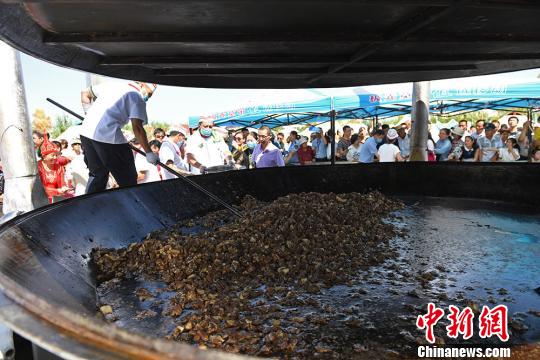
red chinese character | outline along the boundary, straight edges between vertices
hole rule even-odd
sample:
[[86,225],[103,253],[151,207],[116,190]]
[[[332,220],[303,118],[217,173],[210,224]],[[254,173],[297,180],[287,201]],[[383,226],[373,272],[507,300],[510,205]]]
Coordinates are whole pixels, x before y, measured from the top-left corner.
[[501,341],[507,341],[509,338],[508,332],[507,309],[506,305],[499,305],[490,310],[487,306],[483,306],[483,308],[479,318],[479,325],[480,329],[479,336],[482,338],[487,338],[493,335],[497,335]]
[[440,308],[436,308],[433,303],[428,303],[428,313],[422,316],[418,316],[416,323],[416,326],[420,329],[426,329],[426,339],[429,343],[434,344],[435,340],[433,328],[437,323],[444,315],[444,310]]
[[473,333],[473,321],[474,315],[470,307],[466,307],[461,313],[458,307],[451,305],[450,304],[449,309],[451,313],[447,316],[450,321],[450,325],[446,327],[448,337],[453,338],[457,338],[459,334],[463,334],[463,339],[466,340],[472,337]]

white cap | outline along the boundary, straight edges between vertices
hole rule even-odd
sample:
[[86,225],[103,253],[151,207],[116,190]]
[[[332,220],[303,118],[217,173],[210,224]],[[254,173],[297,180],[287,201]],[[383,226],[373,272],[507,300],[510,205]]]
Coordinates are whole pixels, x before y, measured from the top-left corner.
[[184,135],[185,135],[183,130],[177,127],[173,127],[169,129],[168,134],[168,135],[174,132],[183,134]]
[[397,131],[394,129],[389,129],[387,133],[387,138],[390,140],[392,140],[398,137]]

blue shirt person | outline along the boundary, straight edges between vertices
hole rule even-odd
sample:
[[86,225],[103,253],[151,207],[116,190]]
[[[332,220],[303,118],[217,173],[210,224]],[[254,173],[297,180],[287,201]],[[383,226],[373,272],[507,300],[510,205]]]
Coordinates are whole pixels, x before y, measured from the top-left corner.
[[295,130],[291,131],[288,139],[289,145],[285,154],[285,163],[288,164],[294,164],[298,165],[299,161],[297,152],[300,146],[298,134]]
[[317,161],[326,161],[327,159],[327,147],[328,145],[323,137],[323,133],[321,128],[317,128],[316,138],[312,141],[312,145],[311,145],[315,152],[315,157]]
[[450,130],[446,128],[442,128],[439,133],[439,140],[436,142],[434,151],[437,157],[437,161],[447,161],[449,154],[451,151],[452,146],[451,142],[449,138]]
[[364,163],[373,163],[374,159],[378,152],[377,146],[382,143],[384,135],[384,130],[376,130],[372,137],[368,138],[361,148],[359,158],[359,162]]

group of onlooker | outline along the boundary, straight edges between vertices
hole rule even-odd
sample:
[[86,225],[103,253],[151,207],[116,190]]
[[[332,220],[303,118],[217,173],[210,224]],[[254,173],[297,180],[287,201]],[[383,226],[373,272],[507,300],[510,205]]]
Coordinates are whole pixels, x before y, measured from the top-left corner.
[[538,162],[540,158],[539,150],[540,144],[540,123],[533,125],[530,120],[525,121],[521,127],[518,126],[519,120],[517,116],[509,116],[506,124],[502,124],[497,120],[488,123],[483,120],[478,120],[474,127],[468,128],[468,123],[464,120],[460,121],[458,126],[452,129],[440,129],[439,140],[435,143],[433,152],[436,158],[441,161],[492,162],[506,162],[521,161]]
[[[372,130],[362,124],[356,133],[348,124],[334,135],[331,130],[324,133],[320,127],[311,127],[310,137],[298,135],[297,131],[291,131],[286,138],[282,132],[274,134],[268,127],[264,130],[270,138],[272,143],[281,151],[284,165],[304,165],[332,160],[331,149],[332,139],[335,135],[335,148],[334,155],[336,161],[365,163],[380,162],[400,162],[409,160],[411,153],[411,122],[405,122],[395,127],[384,124]],[[450,128],[441,128],[434,138],[430,130],[425,150],[428,161],[499,162],[523,161],[538,162],[540,158],[540,122],[533,127],[530,121],[526,121],[522,126],[518,127],[519,119],[515,116],[510,116],[507,124],[501,124],[497,120],[487,123],[483,120],[478,120],[474,127],[469,128],[466,120],[461,120],[457,126]],[[258,132],[251,132],[247,129],[240,129],[228,139],[235,163],[242,168],[262,167],[250,156],[258,138]],[[251,146],[245,146],[246,140]]]
[[[149,145],[161,162],[181,174],[199,174],[216,171],[284,166],[306,165],[330,161],[332,154],[331,143],[335,137],[334,157],[337,162],[367,163],[378,162],[401,162],[410,160],[411,150],[411,122],[405,122],[395,127],[384,124],[372,129],[362,124],[356,132],[348,124],[334,134],[331,130],[325,132],[319,127],[310,127],[310,136],[300,136],[297,131],[290,131],[287,137],[281,132],[273,132],[268,126],[262,126],[256,131],[244,128],[232,132],[215,126],[211,120],[201,120],[197,129],[189,136],[182,130],[173,128],[166,132],[162,129],[155,129]],[[511,116],[505,124],[495,121],[487,123],[483,120],[476,121],[475,125],[470,127],[467,121],[462,119],[456,127],[440,129],[435,140],[430,130],[425,150],[428,161],[497,162],[508,162],[519,161],[540,162],[540,123],[533,126],[529,120],[518,126],[518,117]],[[35,130],[33,135],[40,176],[50,201],[83,194],[88,181],[88,170],[81,147],[81,142],[77,137],[69,143],[65,140],[50,141],[46,134]],[[160,165],[155,166],[147,162],[145,157],[134,151],[137,182],[142,183],[170,179],[177,177]],[[112,175],[108,183],[109,188],[117,186]],[[130,144],[140,148],[136,138]]]

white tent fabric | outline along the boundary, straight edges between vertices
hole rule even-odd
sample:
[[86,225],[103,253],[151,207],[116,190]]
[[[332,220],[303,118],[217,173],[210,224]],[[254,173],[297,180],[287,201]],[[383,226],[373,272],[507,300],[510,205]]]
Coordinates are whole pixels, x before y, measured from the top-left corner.
[[80,137],[81,125],[73,125],[67,129],[53,140],[58,140],[63,139],[67,140],[69,144],[71,144],[73,139],[75,138],[79,138]]

